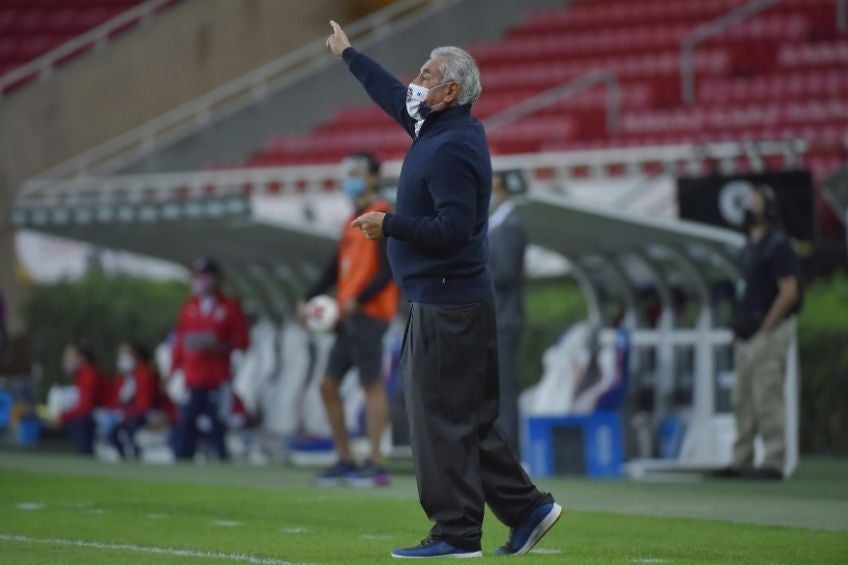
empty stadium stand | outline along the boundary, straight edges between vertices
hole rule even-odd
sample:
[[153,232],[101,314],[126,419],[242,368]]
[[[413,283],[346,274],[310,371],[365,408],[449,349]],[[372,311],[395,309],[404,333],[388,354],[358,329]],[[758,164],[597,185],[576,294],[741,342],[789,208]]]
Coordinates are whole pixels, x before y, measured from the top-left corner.
[[[100,36],[78,41],[86,33],[145,3],[144,0],[0,0],[0,94],[6,94],[26,84],[45,69],[33,67],[23,72],[15,72],[11,79],[4,80],[5,76],[64,45],[74,42],[69,48],[57,53],[55,59],[48,62],[51,68],[59,66],[95,47],[98,42],[108,41],[137,24],[149,14],[142,9],[117,22]],[[153,3],[149,3],[152,11],[160,11],[180,0],[168,0]]]
[[[619,131],[610,134],[605,127],[605,100],[597,88],[557,102],[489,134],[494,154],[514,154],[581,149],[595,149],[732,140],[799,139],[807,141],[806,162],[819,178],[848,160],[848,35],[838,30],[834,0],[786,0],[700,44],[693,61],[698,80],[696,104],[686,105],[680,95],[680,44],[695,27],[745,3],[741,0],[650,0],[646,2],[581,0],[561,9],[533,14],[498,41],[469,45],[483,73],[484,94],[473,112],[484,120],[517,103],[592,70],[605,69],[614,72],[622,87],[622,115]],[[385,159],[400,159],[408,146],[408,138],[373,105],[340,109],[331,120],[303,134],[274,137],[244,164],[250,167],[318,163],[332,163],[351,150],[367,148]]]

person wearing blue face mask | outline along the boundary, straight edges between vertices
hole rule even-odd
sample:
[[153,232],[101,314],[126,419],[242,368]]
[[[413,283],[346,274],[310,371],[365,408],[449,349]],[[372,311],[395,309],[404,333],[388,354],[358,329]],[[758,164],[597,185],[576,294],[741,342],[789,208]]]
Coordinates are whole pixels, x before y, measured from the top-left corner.
[[411,303],[401,355],[404,395],[410,423],[410,438],[421,506],[434,524],[428,536],[417,546],[393,549],[393,558],[471,558],[481,556],[482,522],[486,503],[511,532],[498,554],[517,555],[528,553],[561,517],[562,510],[549,493],[540,492],[525,473],[499,420],[499,377],[494,282],[489,264],[489,210],[492,186],[491,162],[484,128],[470,113],[482,90],[479,70],[473,58],[460,48],[450,46],[433,49],[412,84],[406,86],[377,63],[353,48],[337,22],[331,22],[333,31],[325,45],[344,62],[369,95],[412,139],[400,172],[395,212],[366,211],[350,224],[372,241],[388,240],[388,259],[405,298]]
[[[383,378],[383,360],[382,340],[390,322],[397,312],[398,290],[392,279],[385,242],[370,241],[349,224],[353,219],[367,212],[391,212],[390,204],[379,197],[380,162],[370,153],[355,153],[342,161],[342,189],[352,202],[355,212],[344,224],[338,248],[321,276],[298,304],[300,322],[305,323],[305,304],[313,297],[327,293],[334,287],[343,316],[337,329],[337,339],[330,353],[325,378],[321,384],[321,392],[339,459],[336,464],[320,473],[315,479],[317,484],[327,486],[345,483],[355,486],[385,486],[391,481],[380,450],[381,439],[388,419],[388,403]],[[340,387],[343,377],[353,366],[358,369],[360,383],[366,396],[366,429],[371,449],[370,458],[361,466],[357,466],[352,457],[346,426]]]

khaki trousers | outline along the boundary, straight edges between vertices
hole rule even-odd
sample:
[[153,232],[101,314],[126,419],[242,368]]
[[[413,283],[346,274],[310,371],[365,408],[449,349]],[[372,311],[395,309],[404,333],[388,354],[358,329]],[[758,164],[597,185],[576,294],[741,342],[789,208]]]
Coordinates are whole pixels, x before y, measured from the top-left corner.
[[784,384],[787,353],[795,326],[794,317],[784,321],[770,332],[760,332],[746,342],[739,342],[735,347],[735,362],[736,380],[733,397],[737,436],[734,448],[733,462],[735,468],[750,468],[754,466],[754,439],[758,433],[765,444],[765,456],[762,466],[783,471],[785,458],[785,407]]

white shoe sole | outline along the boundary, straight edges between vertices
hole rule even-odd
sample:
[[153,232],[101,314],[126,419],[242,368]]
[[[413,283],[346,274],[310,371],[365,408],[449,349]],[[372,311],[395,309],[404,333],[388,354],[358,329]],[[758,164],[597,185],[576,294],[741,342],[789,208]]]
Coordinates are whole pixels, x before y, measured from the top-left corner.
[[423,557],[415,556],[404,556],[396,555],[392,553],[391,556],[397,559],[436,559],[455,558],[457,559],[482,557],[482,551],[478,551],[476,552],[472,552],[460,554],[445,555],[431,556],[421,556]]
[[562,507],[554,502],[551,510],[533,531],[523,546],[511,555],[523,555],[529,552],[545,535],[556,523],[562,515]]

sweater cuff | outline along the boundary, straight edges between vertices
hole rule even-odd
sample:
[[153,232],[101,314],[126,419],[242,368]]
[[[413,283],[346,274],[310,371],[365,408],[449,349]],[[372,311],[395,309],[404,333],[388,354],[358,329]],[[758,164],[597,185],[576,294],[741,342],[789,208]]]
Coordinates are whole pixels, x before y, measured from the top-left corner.
[[410,240],[414,225],[414,220],[408,216],[393,214],[388,214],[384,217],[383,226],[383,231],[384,235],[397,239],[406,240]]
[[351,46],[346,48],[342,53],[342,59],[345,63],[349,65],[351,61],[359,52]]
[[391,237],[390,226],[395,214],[390,213],[386,213],[383,220],[382,227],[382,232],[384,237]]

